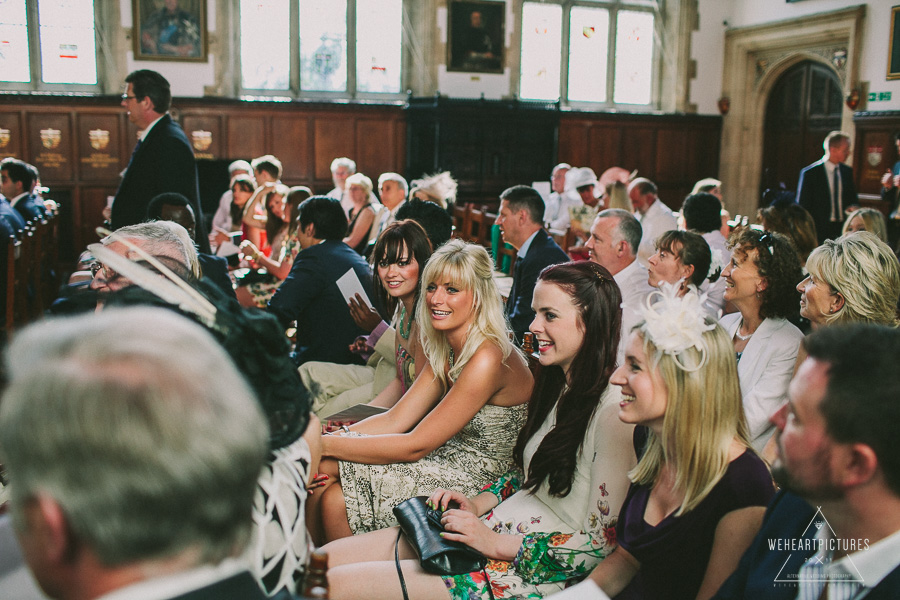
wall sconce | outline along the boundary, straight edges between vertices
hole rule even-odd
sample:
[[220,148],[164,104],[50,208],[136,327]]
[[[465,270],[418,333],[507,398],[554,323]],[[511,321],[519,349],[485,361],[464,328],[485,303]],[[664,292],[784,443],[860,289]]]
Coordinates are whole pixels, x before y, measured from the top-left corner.
[[858,88],[854,88],[848,95],[845,100],[846,104],[849,109],[854,110],[859,106],[861,97]]
[[717,103],[720,114],[725,115],[729,112],[730,106],[730,98],[724,96],[719,99]]

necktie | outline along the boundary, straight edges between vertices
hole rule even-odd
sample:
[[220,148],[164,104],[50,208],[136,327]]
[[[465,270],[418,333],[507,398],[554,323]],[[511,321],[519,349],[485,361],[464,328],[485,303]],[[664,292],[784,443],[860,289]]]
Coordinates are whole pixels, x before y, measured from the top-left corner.
[[832,221],[842,221],[842,215],[840,193],[840,184],[839,165],[836,165],[834,169],[833,180],[832,211]]

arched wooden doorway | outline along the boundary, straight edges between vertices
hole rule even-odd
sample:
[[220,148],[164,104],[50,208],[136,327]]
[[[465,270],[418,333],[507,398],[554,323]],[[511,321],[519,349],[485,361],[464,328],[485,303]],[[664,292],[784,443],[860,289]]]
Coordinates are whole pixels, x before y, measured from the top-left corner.
[[843,101],[840,81],[834,71],[826,65],[810,60],[805,60],[788,69],[777,80],[768,99],[765,116],[764,145],[760,191],[777,188],[781,183],[789,190],[796,190],[800,169],[823,157],[822,142],[829,132],[840,128]]

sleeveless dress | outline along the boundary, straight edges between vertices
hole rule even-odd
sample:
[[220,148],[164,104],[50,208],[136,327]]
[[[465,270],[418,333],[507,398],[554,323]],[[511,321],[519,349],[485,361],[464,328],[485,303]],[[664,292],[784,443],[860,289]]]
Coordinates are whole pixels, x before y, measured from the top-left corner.
[[[253,297],[255,303],[258,308],[266,308],[269,301],[283,282],[283,279],[279,279],[272,275],[267,273],[258,280],[248,285],[248,289]],[[299,240],[296,236],[292,236],[283,242],[277,255],[279,262],[284,261],[289,255],[293,261],[301,249]]]
[[[514,470],[507,473],[486,490],[496,495],[501,502],[481,520],[495,532],[525,536],[522,545],[514,561],[489,560],[486,569],[488,582],[482,571],[443,578],[453,600],[489,600],[488,585],[496,598],[543,598],[564,589],[567,581],[584,577],[616,547],[616,527],[621,506],[629,486],[627,473],[637,462],[631,447],[633,427],[618,420],[620,389],[610,384],[593,415],[577,458],[575,474],[570,493],[562,498],[551,496],[546,480],[534,493],[519,489],[525,479],[521,471]],[[525,445],[523,456],[526,471],[539,445],[556,423],[556,407]]]
[[525,423],[527,404],[505,407],[487,404],[452,438],[418,462],[381,465],[373,465],[343,461],[339,463],[342,488],[346,503],[349,524],[354,535],[397,525],[392,510],[394,506],[414,496],[431,494],[435,489],[441,487],[456,490],[468,496],[476,493],[509,469],[512,461],[512,450],[519,431]]

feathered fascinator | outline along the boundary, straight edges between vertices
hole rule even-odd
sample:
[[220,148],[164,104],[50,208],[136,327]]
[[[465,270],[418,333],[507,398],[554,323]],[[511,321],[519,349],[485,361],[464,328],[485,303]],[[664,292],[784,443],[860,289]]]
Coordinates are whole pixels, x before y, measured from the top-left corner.
[[413,180],[410,185],[411,191],[411,196],[417,191],[421,191],[433,198],[444,208],[455,202],[458,184],[456,180],[452,177],[449,171],[445,171],[424,177],[421,179]]
[[[707,321],[707,314],[703,305],[706,294],[701,295],[690,289],[680,298],[678,286],[662,282],[659,288],[650,294],[642,310],[644,319],[641,331],[660,351],[671,356],[682,370],[690,372],[698,370],[705,365],[708,355],[708,349],[702,334],[715,328],[715,322]],[[700,355],[700,362],[694,365],[695,360],[683,353],[690,348],[696,349]]]
[[140,258],[136,263],[98,243],[87,247],[98,260],[135,284],[120,291],[102,294],[107,306],[118,305],[151,304],[172,309],[206,327],[226,351],[255,393],[268,420],[270,431],[270,449],[274,450],[290,445],[303,434],[308,423],[310,406],[308,394],[300,379],[296,366],[289,356],[290,348],[282,327],[275,317],[258,309],[245,309],[212,284],[202,280],[191,283],[185,282],[162,263],[122,236],[98,228],[99,233],[112,236]]

